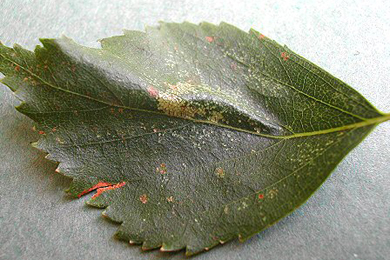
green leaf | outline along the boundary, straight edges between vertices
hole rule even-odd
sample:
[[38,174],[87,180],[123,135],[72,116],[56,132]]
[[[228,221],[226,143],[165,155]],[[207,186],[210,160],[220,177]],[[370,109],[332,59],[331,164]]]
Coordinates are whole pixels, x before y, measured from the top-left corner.
[[47,158],[60,163],[57,171],[74,179],[68,192],[76,197],[97,190],[88,204],[106,209],[103,215],[121,224],[116,235],[121,239],[142,245],[143,249],[160,248],[164,251],[186,249],[189,255],[203,251],[235,238],[245,240],[276,222],[304,203],[325,180],[340,161],[352,149],[378,124],[390,119],[390,115],[380,113],[355,90],[302,57],[253,30],[246,33],[226,23],[219,24],[161,23],[159,27],[147,27],[146,32],[125,31],[123,35],[101,40],[102,49],[94,49],[81,46],[67,38],[41,40],[43,47],[38,45],[34,53],[15,45],[13,49],[0,44],[0,70],[6,77],[1,81],[11,88],[23,102],[17,109],[35,121],[41,137],[34,146],[48,153]]

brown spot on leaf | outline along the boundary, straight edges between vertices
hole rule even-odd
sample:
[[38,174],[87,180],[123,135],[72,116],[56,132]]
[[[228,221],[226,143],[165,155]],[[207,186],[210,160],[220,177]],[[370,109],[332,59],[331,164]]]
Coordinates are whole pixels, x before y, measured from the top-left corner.
[[207,36],[205,37],[206,41],[209,41],[207,42],[211,43],[216,39],[212,36]]
[[160,165],[159,172],[162,174],[166,174],[167,172],[167,168],[165,163],[161,163]]
[[216,177],[223,178],[224,178],[225,174],[223,168],[219,167],[217,169],[216,167],[215,174],[218,176]]
[[110,183],[102,182],[100,182],[98,183],[92,187],[83,191],[77,195],[79,198],[84,195],[92,191],[102,187],[106,187],[113,184]]
[[285,52],[283,52],[282,51],[281,56],[285,62],[286,61],[289,59],[289,55]]
[[139,198],[142,203],[145,204],[148,202],[148,198],[146,194],[144,194],[139,197]]
[[159,93],[157,89],[152,86],[149,86],[147,89],[148,92],[151,97],[156,98],[159,96]]
[[20,70],[20,66],[18,65],[16,65],[14,69],[15,69],[15,71],[19,72]]
[[119,188],[125,185],[126,183],[127,182],[123,182],[113,185],[111,185],[106,187],[97,189],[97,190],[96,194],[92,196],[92,199],[94,199],[99,196],[104,192],[110,190],[118,189]]

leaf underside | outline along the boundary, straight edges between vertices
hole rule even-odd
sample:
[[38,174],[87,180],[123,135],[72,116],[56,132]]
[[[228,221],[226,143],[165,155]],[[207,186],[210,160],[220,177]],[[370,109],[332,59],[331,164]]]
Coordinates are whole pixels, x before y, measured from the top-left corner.
[[389,116],[380,113],[356,91],[320,68],[254,30],[246,33],[228,24],[161,23],[159,27],[147,27],[146,32],[125,31],[123,35],[101,40],[102,49],[85,48],[66,38],[41,40],[43,45],[31,52],[15,45],[13,49],[0,44],[0,70],[5,76],[1,81],[11,88],[23,102],[17,109],[34,120],[41,137],[34,146],[48,153],[47,158],[60,163],[57,171],[74,179],[68,192],[76,197],[97,189],[98,191],[87,204],[105,209],[103,215],[121,224],[115,236],[131,243],[142,244],[143,249],[159,248],[163,251],[185,250],[189,256],[238,237],[244,240],[273,224],[305,202],[324,181],[345,155],[359,143],[378,123],[388,120]]

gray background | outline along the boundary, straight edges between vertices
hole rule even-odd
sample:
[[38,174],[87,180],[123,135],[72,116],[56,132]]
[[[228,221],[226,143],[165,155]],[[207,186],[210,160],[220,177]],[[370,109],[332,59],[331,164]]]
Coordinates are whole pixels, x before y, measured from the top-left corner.
[[[97,39],[119,34],[123,28],[142,30],[145,24],[156,24],[158,20],[199,22],[204,20],[216,23],[226,21],[246,30],[252,27],[292,49],[340,78],[358,90],[382,111],[390,112],[390,1],[330,1],[259,1],[224,0],[220,1],[144,1],[107,1],[72,1],[66,0],[48,1],[0,0],[0,40],[9,46],[16,42],[31,49],[38,43],[38,37],[57,37],[64,34],[85,45],[98,47]],[[31,121],[13,109],[18,102],[4,85],[0,86],[0,259],[161,259],[166,257],[183,258],[183,253],[165,254],[155,251],[144,253],[139,248],[111,238],[117,226],[100,217],[101,210],[88,207],[83,203],[86,199],[72,200],[66,197],[63,191],[69,184],[69,179],[54,173],[55,165],[44,159],[44,154],[32,148],[28,143],[37,140],[37,134],[31,131]],[[348,155],[326,182],[306,204],[279,223],[242,244],[235,241],[200,255],[196,259],[384,259],[390,255],[390,169],[390,122],[378,127],[361,145]]]

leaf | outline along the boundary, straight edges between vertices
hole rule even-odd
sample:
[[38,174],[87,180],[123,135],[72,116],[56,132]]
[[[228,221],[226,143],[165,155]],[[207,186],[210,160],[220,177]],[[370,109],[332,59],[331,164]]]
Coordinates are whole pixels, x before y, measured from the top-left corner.
[[194,24],[161,23],[159,27],[147,27],[145,32],[125,31],[124,35],[103,39],[101,49],[85,48],[66,38],[41,40],[43,47],[38,45],[34,53],[15,45],[13,49],[0,44],[0,71],[7,76],[1,81],[11,88],[23,102],[17,109],[35,121],[41,137],[34,146],[48,153],[47,158],[59,162],[57,171],[74,179],[68,192],[75,197],[97,190],[88,204],[106,209],[103,215],[121,224],[116,234],[118,238],[142,245],[143,249],[160,248],[163,252],[186,249],[189,256],[238,237],[242,241],[270,226],[304,203],[325,180],[340,161],[352,149],[378,124],[390,119],[390,115],[380,113],[356,91],[320,68],[254,30],[246,33],[226,23],[217,26],[208,23]]

